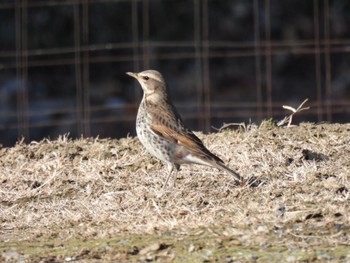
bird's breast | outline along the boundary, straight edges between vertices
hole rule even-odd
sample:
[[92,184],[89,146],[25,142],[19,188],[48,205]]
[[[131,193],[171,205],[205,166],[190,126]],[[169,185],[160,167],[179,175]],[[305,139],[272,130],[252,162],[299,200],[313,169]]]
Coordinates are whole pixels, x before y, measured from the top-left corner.
[[138,111],[136,123],[136,129],[137,135],[139,139],[142,144],[151,154],[160,159],[164,161],[169,161],[169,157],[167,153],[168,143],[161,138],[151,130],[152,118],[147,109],[145,104],[141,103]]

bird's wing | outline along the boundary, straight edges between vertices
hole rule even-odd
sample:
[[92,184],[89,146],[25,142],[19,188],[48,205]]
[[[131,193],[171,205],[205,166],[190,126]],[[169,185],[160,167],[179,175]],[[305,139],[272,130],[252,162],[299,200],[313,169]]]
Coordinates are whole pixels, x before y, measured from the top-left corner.
[[201,142],[198,137],[195,136],[192,132],[188,132],[188,130],[186,133],[182,131],[181,133],[177,130],[171,128],[165,125],[159,123],[155,123],[151,125],[152,132],[153,131],[167,140],[178,144],[184,146],[191,148],[195,148],[199,146],[204,146]]
[[[178,144],[178,145],[186,147],[190,152],[195,153],[205,158],[217,161],[222,163],[223,161],[219,158],[213,154],[205,147],[200,139],[190,130],[185,128],[180,118],[176,118],[173,114],[171,120],[166,121],[162,121],[155,117],[157,115],[154,115],[153,122],[151,126],[152,131],[167,140],[174,143]],[[178,125],[172,125],[169,123],[175,123]]]

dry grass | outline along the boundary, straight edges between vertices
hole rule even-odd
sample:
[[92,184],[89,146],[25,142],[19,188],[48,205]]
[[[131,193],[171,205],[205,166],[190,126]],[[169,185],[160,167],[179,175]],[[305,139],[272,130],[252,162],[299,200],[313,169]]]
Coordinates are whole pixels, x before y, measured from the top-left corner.
[[177,187],[162,191],[161,187],[167,173],[166,167],[146,153],[136,138],[125,138],[118,140],[96,138],[71,140],[64,136],[52,141],[48,140],[26,144],[20,143],[13,148],[0,148],[0,243],[44,237],[51,237],[66,240],[74,238],[111,238],[117,235],[167,233],[171,232],[185,235],[199,229],[208,229],[215,235],[231,239],[241,245],[287,245],[291,247],[306,247],[312,245],[332,246],[349,244],[350,208],[349,204],[350,166],[350,125],[330,124],[317,125],[305,123],[298,126],[278,127],[264,121],[260,126],[253,125],[237,131],[226,130],[208,135],[198,134],[208,148],[222,158],[232,168],[246,178],[255,177],[261,183],[254,186],[235,186],[234,179],[213,169],[201,166],[183,166],[178,176]]

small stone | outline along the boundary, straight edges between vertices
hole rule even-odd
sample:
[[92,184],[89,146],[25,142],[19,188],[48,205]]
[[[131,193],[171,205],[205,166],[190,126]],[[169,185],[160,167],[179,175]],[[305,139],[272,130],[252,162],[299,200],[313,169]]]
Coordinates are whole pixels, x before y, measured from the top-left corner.
[[146,248],[141,249],[139,253],[141,255],[146,255],[147,253],[159,250],[161,246],[159,243],[154,243],[150,245],[145,247]]
[[192,244],[190,244],[188,250],[189,254],[190,253],[194,252],[195,248],[196,247]]
[[296,260],[295,256],[287,256],[286,259],[287,262],[295,262]]

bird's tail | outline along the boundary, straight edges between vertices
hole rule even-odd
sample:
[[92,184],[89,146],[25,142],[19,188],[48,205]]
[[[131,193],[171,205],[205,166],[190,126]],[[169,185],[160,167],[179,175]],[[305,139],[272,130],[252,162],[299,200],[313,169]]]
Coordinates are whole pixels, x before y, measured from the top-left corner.
[[222,163],[220,162],[214,162],[213,165],[217,168],[224,171],[230,175],[234,176],[237,180],[242,181],[242,177],[240,175],[229,168]]

